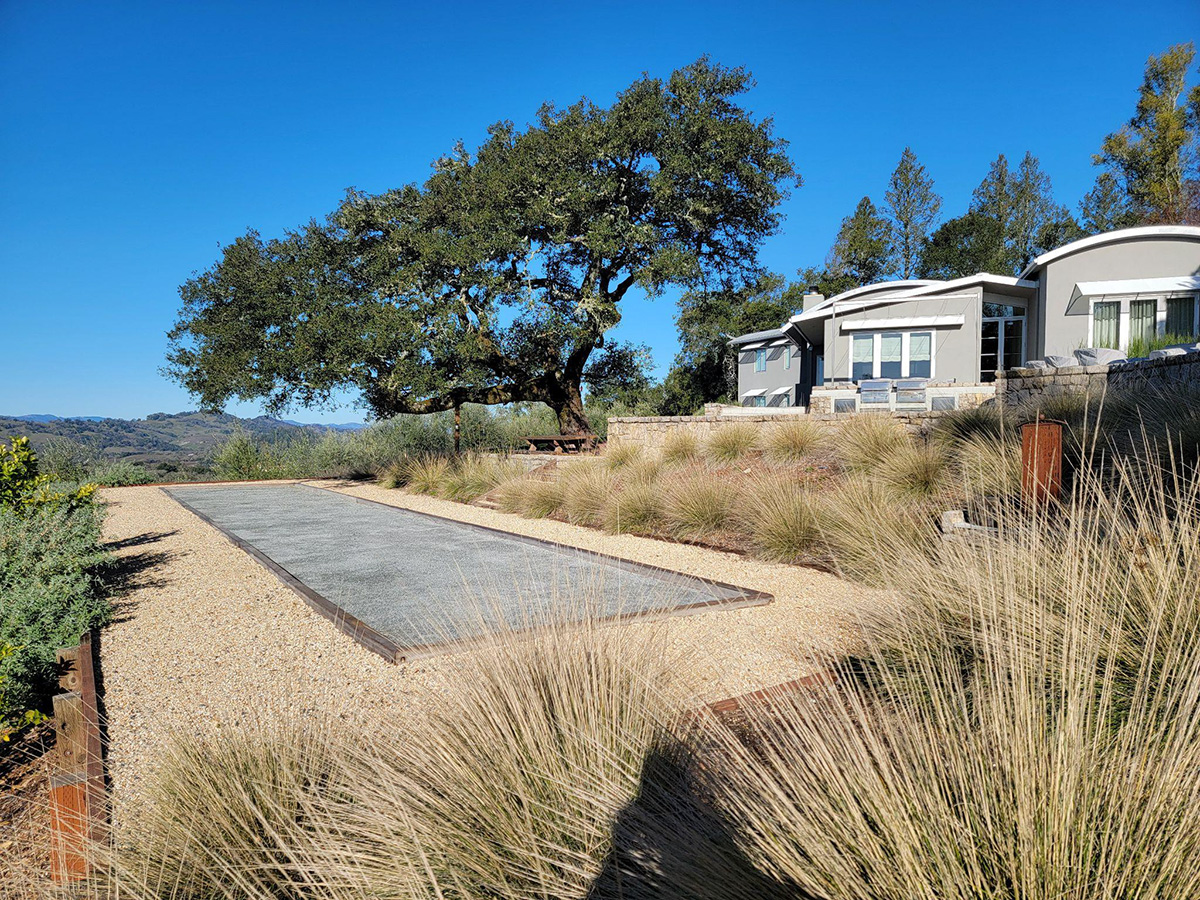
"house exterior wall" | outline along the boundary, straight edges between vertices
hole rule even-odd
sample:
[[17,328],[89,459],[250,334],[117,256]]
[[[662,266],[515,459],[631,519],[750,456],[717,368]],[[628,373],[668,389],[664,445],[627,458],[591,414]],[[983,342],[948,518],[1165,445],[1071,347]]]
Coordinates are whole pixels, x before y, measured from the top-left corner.
[[975,287],[947,294],[928,296],[892,304],[862,309],[831,317],[825,321],[825,385],[849,380],[851,373],[851,335],[862,331],[844,327],[855,322],[937,316],[963,316],[963,325],[925,327],[898,327],[879,330],[914,331],[933,331],[933,380],[979,383],[980,316],[983,293],[981,288]]
[[[795,404],[797,384],[801,376],[801,357],[799,348],[789,342],[785,345],[766,347],[766,372],[755,372],[756,350],[738,350],[737,374],[738,378],[738,400],[741,405],[754,406],[753,398],[745,398],[746,393],[751,390],[766,389],[766,402],[771,406],[790,406]],[[787,396],[771,397],[772,391],[785,387],[789,389]],[[791,358],[791,369],[785,368],[785,358],[789,354]]]
[[1036,347],[1027,354],[1032,359],[1050,354],[1070,356],[1075,349],[1088,345],[1089,316],[1085,310],[1082,314],[1067,315],[1066,310],[1076,284],[1084,282],[1191,275],[1200,273],[1200,241],[1194,237],[1160,235],[1136,237],[1083,249],[1047,263],[1039,274],[1037,294],[1039,310]]

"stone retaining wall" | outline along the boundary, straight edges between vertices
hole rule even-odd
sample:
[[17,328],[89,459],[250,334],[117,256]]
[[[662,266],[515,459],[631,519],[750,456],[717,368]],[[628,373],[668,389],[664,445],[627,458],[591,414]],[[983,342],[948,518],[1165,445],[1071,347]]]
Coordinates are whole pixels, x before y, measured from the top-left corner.
[[1040,398],[1069,394],[1084,394],[1098,397],[1111,387],[1149,388],[1173,384],[1188,384],[1200,388],[1200,352],[1158,359],[1091,366],[1076,366],[1053,369],[1032,369],[1018,368],[998,373],[996,385],[997,396],[1007,406],[1019,405]]
[[[608,442],[610,446],[633,442],[648,451],[660,451],[668,434],[673,431],[682,430],[690,432],[702,443],[718,429],[748,423],[765,430],[799,420],[813,422],[823,427],[835,429],[852,417],[847,415],[806,414],[797,416],[765,415],[650,417],[615,417],[608,420]],[[908,431],[915,434],[925,431],[934,420],[949,413],[924,410],[858,413],[860,415],[884,415],[903,424]]]

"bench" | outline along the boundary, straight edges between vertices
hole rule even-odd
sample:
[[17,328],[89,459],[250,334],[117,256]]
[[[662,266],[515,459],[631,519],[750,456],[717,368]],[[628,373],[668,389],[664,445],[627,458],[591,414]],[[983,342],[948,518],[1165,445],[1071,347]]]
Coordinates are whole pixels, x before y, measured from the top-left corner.
[[589,435],[545,435],[541,436],[530,436],[522,438],[527,442],[528,450],[532,452],[552,452],[557,454],[568,453],[577,453],[592,449],[595,441],[594,437]]

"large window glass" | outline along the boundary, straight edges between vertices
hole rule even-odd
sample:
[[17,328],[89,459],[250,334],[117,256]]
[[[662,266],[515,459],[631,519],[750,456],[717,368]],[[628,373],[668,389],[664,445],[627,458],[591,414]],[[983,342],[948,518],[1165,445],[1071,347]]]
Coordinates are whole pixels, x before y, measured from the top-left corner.
[[1003,333],[1002,362],[1005,370],[1023,366],[1025,349],[1024,334],[1025,321],[1022,317],[1014,319],[1008,319],[1003,322]]
[[767,354],[766,349],[757,349],[755,356],[755,372],[766,372]]
[[931,378],[932,362],[932,332],[913,332],[910,336],[909,369],[908,377],[917,378]]
[[1195,309],[1196,299],[1192,297],[1179,297],[1175,298],[1168,298],[1166,304],[1166,323],[1165,330],[1168,335],[1190,337],[1195,335],[1196,331]]
[[1120,301],[1106,301],[1093,303],[1093,338],[1092,343],[1097,347],[1113,349],[1118,349],[1119,341]]
[[863,379],[873,378],[874,350],[874,334],[855,334],[852,339],[852,379],[856,382]]
[[765,407],[767,404],[767,398],[761,395],[754,398],[754,407]]
[[1139,340],[1144,346],[1148,346],[1155,338],[1157,334],[1156,323],[1156,301],[1152,299],[1136,300],[1130,302],[1130,327],[1129,344]]
[[792,350],[790,346],[785,346],[783,350],[784,370],[790,370],[792,361]]
[[898,333],[882,333],[880,347],[880,378],[897,378],[902,377],[902,335]]

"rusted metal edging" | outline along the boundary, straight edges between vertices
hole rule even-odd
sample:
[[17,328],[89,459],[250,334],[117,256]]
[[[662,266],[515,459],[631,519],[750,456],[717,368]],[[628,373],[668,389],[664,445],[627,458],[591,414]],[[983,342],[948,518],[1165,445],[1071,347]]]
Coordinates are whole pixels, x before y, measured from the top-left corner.
[[[163,488],[163,493],[220,533],[236,546],[248,554],[295,592],[312,608],[330,621],[341,631],[365,647],[393,664],[400,664],[413,659],[466,649],[493,639],[494,635],[473,635],[451,640],[410,645],[402,645],[357,618],[307,585],[258,548],[225,528],[181,498]],[[768,604],[774,600],[773,594],[720,582],[569,545],[514,533],[383,503],[299,482],[300,486],[321,490],[358,502],[377,505],[394,511],[412,513],[416,515],[563,551],[585,554],[628,571],[638,571],[668,582],[694,581],[737,593],[734,597],[710,599],[663,609],[652,609],[600,617],[595,620],[598,624],[616,624],[627,621],[693,614],[716,608],[734,609]],[[523,635],[536,631],[536,626],[524,628],[509,628],[504,634]]]

